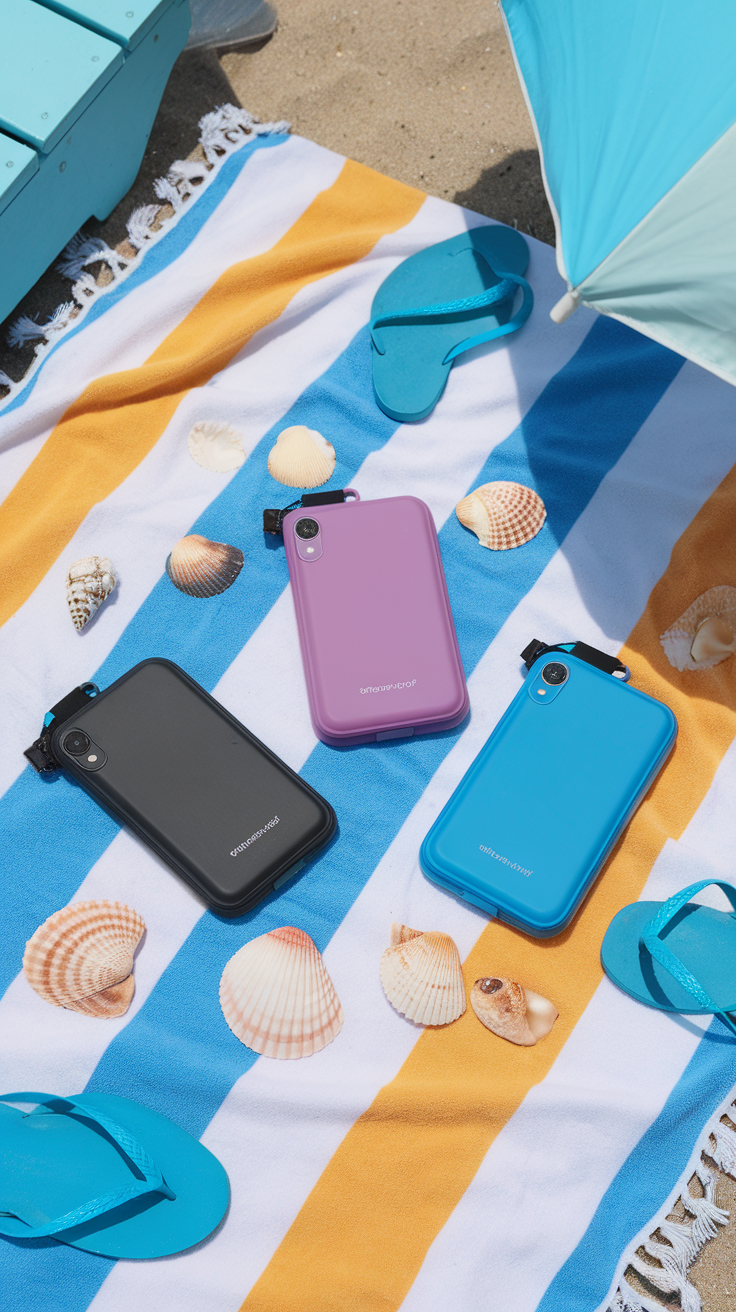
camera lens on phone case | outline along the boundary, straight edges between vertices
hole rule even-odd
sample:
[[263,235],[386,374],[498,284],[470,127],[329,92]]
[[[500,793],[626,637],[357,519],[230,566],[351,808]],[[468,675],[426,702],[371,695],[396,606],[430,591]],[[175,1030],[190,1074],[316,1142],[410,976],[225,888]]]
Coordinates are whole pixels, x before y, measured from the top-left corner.
[[65,736],[63,743],[63,747],[66,752],[74,756],[80,756],[87,752],[90,746],[90,740],[88,736],[80,731],[72,731]]
[[312,539],[318,535],[320,531],[320,526],[318,522],[311,518],[303,518],[298,520],[295,526],[295,533],[302,539],[307,540]]
[[549,685],[556,686],[565,682],[568,677],[568,670],[566,666],[561,663],[553,662],[546,665],[542,671],[542,679]]

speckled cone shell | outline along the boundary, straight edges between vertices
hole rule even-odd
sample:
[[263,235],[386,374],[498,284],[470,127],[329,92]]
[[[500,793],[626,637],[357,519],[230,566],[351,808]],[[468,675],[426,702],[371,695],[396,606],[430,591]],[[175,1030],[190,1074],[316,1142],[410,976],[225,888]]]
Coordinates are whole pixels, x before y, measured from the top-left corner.
[[287,486],[297,488],[310,488],[320,486],[329,480],[334,470],[336,462],[335,448],[318,431],[299,425],[283,430],[268,457],[268,470],[275,479]]
[[30,986],[47,1002],[91,1016],[109,1018],[122,1015],[127,1011],[134,993],[133,964],[135,950],[145,930],[145,923],[137,912],[124,904],[104,900],[74,903],[55,913],[42,924],[27,943],[23,959],[23,969]]
[[420,1025],[445,1025],[455,1020],[466,1011],[466,998],[459,953],[452,939],[442,932],[421,932],[394,923],[391,933],[391,946],[381,955],[380,978],[386,996],[394,1008],[408,1019]]
[[542,499],[531,489],[515,482],[499,481],[484,484],[458,503],[455,511],[459,521],[474,532],[483,546],[499,551],[517,547],[533,539],[541,529],[546,519],[546,511]]
[[535,992],[510,979],[495,977],[485,977],[476,981],[471,992],[471,1004],[476,1015],[483,1025],[497,1035],[521,1046],[532,1046],[550,1031],[559,1014],[553,1004]]
[[244,463],[245,455],[240,434],[228,424],[211,421],[203,421],[194,425],[188,437],[188,450],[195,462],[205,469],[214,472],[226,472],[236,469]]
[[66,577],[66,588],[67,600],[72,620],[77,631],[81,631],[114,589],[117,582],[111,561],[107,557],[92,556],[75,561],[70,567]]
[[181,539],[172,550],[166,562],[166,569],[170,579],[179,590],[192,597],[205,598],[220,594],[232,585],[243,567],[244,559],[242,551],[231,545],[213,542],[199,535],[190,535]]
[[318,1052],[334,1039],[341,1029],[344,1019],[342,1008],[320,953],[309,935],[294,927],[281,927],[252,940],[237,952],[226,965],[220,981],[220,1004],[227,1024],[242,1043],[261,1055],[281,1059],[297,1059]]
[[[736,587],[721,585],[711,588],[697,598],[659,639],[670,664],[679,671],[693,671],[711,668],[732,654],[736,648]],[[708,624],[709,620],[721,622]]]

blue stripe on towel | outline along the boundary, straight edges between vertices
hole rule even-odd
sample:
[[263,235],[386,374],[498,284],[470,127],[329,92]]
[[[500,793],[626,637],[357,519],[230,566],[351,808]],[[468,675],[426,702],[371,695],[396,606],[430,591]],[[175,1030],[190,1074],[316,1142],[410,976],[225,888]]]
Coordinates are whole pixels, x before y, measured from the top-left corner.
[[[318,744],[305,765],[303,775],[333,802],[340,822],[340,837],[295,883],[240,920],[225,922],[205,912],[137,1015],[106,1050],[87,1087],[122,1092],[162,1111],[199,1136],[234,1083],[257,1059],[232,1036],[219,1012],[218,981],[224,964],[243,942],[282,923],[299,923],[323,949],[459,734],[460,729],[405,742],[335,750]],[[465,668],[470,673],[512,610],[532,586],[608,471],[625,449],[682,366],[682,359],[613,321],[599,318],[572,360],[551,380],[517,430],[490,455],[476,483],[508,477],[536,487],[548,507],[548,522],[533,542],[503,559],[479,550],[475,539],[451,517],[441,531],[440,540]],[[288,421],[336,433],[341,458],[334,482],[344,485],[366,454],[386,441],[395,428],[373,404],[367,332],[363,330],[336,364],[264,438],[242,470],[191,530],[243,545],[260,584],[249,581],[249,598],[262,597],[257,609],[226,605],[231,592],[201,609],[176,592],[164,577],[147,599],[95,680],[105,685],[152,650],[150,633],[161,635],[155,651],[178,661],[208,688],[213,687],[283,589],[287,579],[283,550],[264,551],[258,519],[263,505],[273,501],[275,485],[265,472],[266,456],[276,434]],[[45,1279],[59,1282],[58,1312],[81,1312],[92,1299],[109,1267],[61,1246],[44,1261]],[[49,911],[67,901],[79,883],[84,861],[59,838]],[[34,1312],[39,1303],[28,1297],[7,1312]],[[39,810],[30,823],[49,829],[48,811]],[[12,1266],[28,1260],[15,1246],[7,1256]],[[626,403],[622,406],[621,374],[627,377]],[[32,794],[27,792],[22,808],[27,814]],[[43,917],[32,914],[29,924],[33,929]]]
[[44,366],[59,347],[81,332],[112,307],[123,297],[167,267],[184,252],[220,203],[242,169],[257,149],[279,145],[290,139],[282,133],[256,138],[232,154],[221,167],[217,175],[173,228],[151,247],[141,252],[140,262],[127,278],[117,280],[106,292],[98,295],[79,324],[63,334],[48,353],[26,384],[4,407],[0,405],[0,415],[4,416],[25,402],[36,385]]
[[686,1167],[702,1129],[733,1086],[736,1046],[729,1030],[715,1018],[658,1116],[626,1159],[601,1201],[584,1236],[552,1281],[538,1306],[537,1312],[595,1312],[608,1292],[622,1252],[665,1203]]

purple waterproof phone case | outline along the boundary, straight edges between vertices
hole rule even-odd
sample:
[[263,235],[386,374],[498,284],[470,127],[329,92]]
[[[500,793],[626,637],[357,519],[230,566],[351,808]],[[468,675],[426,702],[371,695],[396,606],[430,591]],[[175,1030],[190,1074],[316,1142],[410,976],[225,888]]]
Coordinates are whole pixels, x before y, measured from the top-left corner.
[[415,497],[403,496],[369,501],[356,500],[289,512],[283,519],[283,530],[313,724],[319,739],[334,746],[405,737],[456,726],[467,715],[469,703],[434,523],[427,505]]

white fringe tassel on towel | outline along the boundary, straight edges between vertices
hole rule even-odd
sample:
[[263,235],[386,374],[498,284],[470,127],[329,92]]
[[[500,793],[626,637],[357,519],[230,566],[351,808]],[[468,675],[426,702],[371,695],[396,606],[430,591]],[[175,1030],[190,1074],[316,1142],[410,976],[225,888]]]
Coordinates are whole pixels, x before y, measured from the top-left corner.
[[[205,115],[199,122],[200,143],[206,160],[181,160],[173,162],[166,176],[154,182],[154,190],[161,203],[142,206],[133,211],[127,223],[128,241],[124,244],[132,254],[112,249],[101,239],[78,232],[66,246],[56,268],[72,282],[72,300],[59,306],[44,324],[21,314],[10,326],[7,336],[9,346],[19,348],[34,340],[38,341],[33,362],[22,379],[16,383],[0,370],[0,386],[9,390],[0,400],[0,408],[22,388],[63,334],[79,324],[93,302],[126,277],[136,266],[140,253],[160,240],[176,223],[217,174],[227,158],[243,145],[248,138],[289,132],[290,124],[285,121],[262,124],[247,111],[227,103]],[[100,284],[89,271],[88,265],[104,264],[109,272]],[[166,217],[162,212],[167,204],[174,213]]]
[[[691,1221],[670,1221],[665,1218],[678,1203],[668,1203],[662,1220],[650,1223],[666,1242],[648,1236],[642,1244],[640,1236],[630,1245],[619,1265],[619,1270],[631,1268],[649,1284],[666,1295],[678,1295],[682,1312],[702,1312],[701,1296],[689,1280],[689,1270],[705,1245],[729,1219],[729,1213],[715,1203],[717,1178],[702,1159],[709,1157],[721,1171],[736,1178],[736,1133],[723,1117],[734,1118],[734,1106],[731,1094],[728,1106],[719,1110],[701,1137],[696,1152],[700,1154],[700,1161],[688,1167],[687,1181],[678,1199]],[[616,1291],[606,1306],[606,1312],[661,1312],[663,1305],[634,1291],[623,1274],[618,1281]],[[703,1188],[703,1197],[694,1197],[688,1183],[695,1175]],[[641,1247],[658,1265],[646,1261],[636,1253]]]

